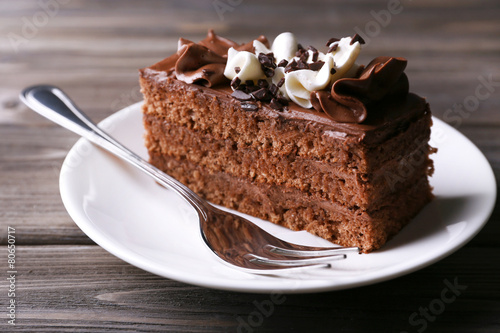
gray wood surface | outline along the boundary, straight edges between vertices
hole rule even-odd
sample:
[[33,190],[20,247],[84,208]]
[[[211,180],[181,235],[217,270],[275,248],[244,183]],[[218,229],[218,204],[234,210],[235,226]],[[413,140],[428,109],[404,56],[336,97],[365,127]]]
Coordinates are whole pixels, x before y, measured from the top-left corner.
[[[263,33],[271,38],[283,31],[293,31],[304,45],[321,45],[332,36],[352,35],[356,30],[365,33],[369,40],[361,56],[362,63],[378,55],[403,56],[410,60],[407,68],[412,90],[428,99],[436,116],[450,123],[472,140],[488,158],[498,179],[500,174],[500,3],[495,0],[467,1],[401,0],[390,15],[388,9],[396,1],[250,1],[246,0],[164,1],[0,0],[0,247],[3,254],[0,276],[0,331],[11,332],[166,332],[228,332],[245,331],[242,323],[254,319],[259,304],[267,304],[270,295],[242,294],[195,287],[150,274],[121,261],[94,244],[71,220],[61,202],[58,185],[59,171],[65,155],[78,138],[35,114],[20,103],[17,96],[23,87],[38,83],[50,83],[62,87],[96,122],[140,99],[137,69],[150,65],[173,52],[179,37],[202,40],[208,28],[242,43]],[[485,228],[465,247],[449,257],[427,268],[394,280],[356,289],[318,294],[286,295],[260,323],[245,330],[257,332],[500,332],[500,211],[497,207]],[[17,299],[16,326],[8,325],[7,226],[16,228]],[[468,287],[438,315],[417,323],[409,318],[439,298],[447,282],[455,282]],[[475,100],[480,101],[457,113],[455,105]]]

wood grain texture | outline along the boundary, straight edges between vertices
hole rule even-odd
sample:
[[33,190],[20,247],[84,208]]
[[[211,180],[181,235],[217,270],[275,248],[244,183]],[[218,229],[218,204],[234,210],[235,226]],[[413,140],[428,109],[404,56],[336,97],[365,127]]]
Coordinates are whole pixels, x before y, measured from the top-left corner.
[[[437,264],[407,276],[371,286],[338,292],[298,295],[281,295],[280,303],[269,308],[270,295],[242,294],[196,287],[155,276],[122,262],[97,246],[20,246],[18,252],[19,260],[17,284],[19,291],[19,324],[18,331],[63,332],[70,328],[76,332],[82,332],[106,330],[110,331],[185,332],[235,332],[240,324],[259,308],[256,304],[267,304],[270,314],[259,329],[264,332],[310,332],[323,331],[324,326],[342,328],[341,332],[379,332],[391,330],[399,331],[411,329],[407,318],[421,307],[426,307],[433,299],[440,298],[446,280],[467,287],[453,303],[447,305],[446,310],[433,324],[433,329],[440,332],[494,332],[494,325],[500,324],[500,320],[497,315],[500,310],[500,288],[498,284],[500,269],[498,265],[491,267],[490,263],[500,261],[498,250],[490,256],[483,256],[483,249],[467,247]],[[479,320],[489,319],[490,329],[476,330]],[[469,269],[463,270],[463,263],[468,263]]]
[[[51,83],[62,87],[96,122],[140,99],[137,69],[150,65],[173,52],[180,36],[195,40],[202,39],[209,28],[241,43],[262,34],[272,37],[283,31],[293,31],[304,45],[321,45],[332,36],[350,35],[360,30],[369,39],[360,59],[363,63],[378,55],[402,56],[409,59],[407,71],[413,91],[428,98],[435,115],[453,125],[479,147],[492,165],[496,178],[500,179],[500,30],[500,7],[497,0],[419,1],[401,0],[401,13],[384,16],[391,1],[297,1],[258,0],[174,1],[23,0],[0,2],[0,247],[5,247],[7,226],[15,226],[18,251],[18,326],[8,327],[4,314],[7,299],[5,279],[6,263],[3,259],[0,288],[0,331],[43,332],[234,332],[257,311],[257,304],[266,304],[271,295],[243,294],[201,288],[158,277],[127,264],[99,248],[77,228],[63,207],[58,188],[59,171],[65,155],[78,138],[30,111],[18,101],[18,92],[26,86],[38,83]],[[425,328],[424,332],[500,332],[500,292],[500,210],[497,205],[486,227],[463,249],[434,265],[404,277],[371,286],[338,292],[284,296],[284,303],[275,306],[254,332],[416,332],[423,326],[411,324],[409,317],[441,296],[445,281],[457,280],[468,288]],[[232,4],[226,12],[216,12],[216,3]]]

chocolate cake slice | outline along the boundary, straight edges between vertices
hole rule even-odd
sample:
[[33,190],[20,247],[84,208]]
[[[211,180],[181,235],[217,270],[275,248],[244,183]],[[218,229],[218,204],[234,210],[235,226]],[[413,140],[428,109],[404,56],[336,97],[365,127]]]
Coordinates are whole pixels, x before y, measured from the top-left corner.
[[360,247],[364,253],[380,248],[418,213],[432,198],[428,177],[434,170],[428,155],[434,151],[428,144],[432,120],[429,106],[424,99],[408,91],[408,81],[404,71],[407,61],[401,58],[379,57],[364,66],[355,63],[362,41],[358,36],[328,40],[328,52],[323,53],[312,47],[302,48],[288,32],[278,36],[271,47],[264,36],[242,45],[220,37],[210,31],[206,39],[196,43],[181,38],[177,53],[150,67],[140,70],[140,82],[144,100],[145,143],[149,153],[151,163],[177,179],[211,202],[297,230],[306,230],[339,245]]

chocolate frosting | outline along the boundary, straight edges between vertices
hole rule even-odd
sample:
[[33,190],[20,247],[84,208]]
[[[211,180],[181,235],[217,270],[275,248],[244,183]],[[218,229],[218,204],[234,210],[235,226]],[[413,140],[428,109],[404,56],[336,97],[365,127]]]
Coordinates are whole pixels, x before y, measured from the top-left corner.
[[[330,90],[315,91],[311,93],[311,101],[315,110],[308,110],[291,103],[286,113],[277,112],[284,116],[303,118],[322,122],[328,119],[339,125],[362,126],[377,123],[382,123],[391,118],[399,117],[393,112],[388,112],[387,106],[399,100],[404,104],[411,100],[416,109],[421,109],[421,105],[426,100],[413,98],[409,99],[409,86],[407,77],[404,72],[407,62],[405,58],[383,57],[376,57],[354,78],[343,78],[334,82]],[[199,86],[211,87],[218,86],[216,90],[231,95],[229,80],[223,75],[227,59],[228,48],[232,47],[239,51],[245,51],[254,52],[253,41],[243,44],[238,44],[230,40],[218,36],[210,29],[206,38],[197,43],[180,37],[177,52],[171,56],[140,72],[143,73],[162,73],[168,77],[175,78],[189,84],[195,83]],[[269,43],[265,36],[256,38],[269,48]]]
[[182,46],[177,53],[179,56],[175,64],[175,72],[178,79],[188,83],[197,83],[209,87],[229,81],[223,75],[227,59],[222,56],[199,44],[191,43]]
[[345,78],[337,80],[332,86],[331,91],[315,91],[311,93],[311,102],[316,110],[325,112],[334,120],[339,122],[356,123],[361,123],[366,120],[368,114],[367,110],[369,105],[390,96],[394,98],[407,96],[409,89],[409,85],[407,77],[404,72],[407,62],[405,58],[383,57],[382,56],[374,59],[365,67],[357,78]]
[[[213,30],[209,30],[206,38],[198,43],[183,38],[179,38],[178,51],[171,56],[152,66],[151,69],[159,71],[164,71],[180,80],[189,84],[194,83],[209,87],[217,85],[230,83],[224,75],[224,70],[226,65],[228,49],[232,47],[239,51],[253,51],[253,41],[245,44],[238,44],[228,39],[216,35]],[[256,38],[269,47],[269,43],[264,35]]]

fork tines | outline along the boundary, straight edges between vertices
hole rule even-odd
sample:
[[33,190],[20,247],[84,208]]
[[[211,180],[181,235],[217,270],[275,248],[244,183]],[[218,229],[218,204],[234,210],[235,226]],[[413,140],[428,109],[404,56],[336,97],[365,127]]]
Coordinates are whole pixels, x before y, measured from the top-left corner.
[[248,261],[254,264],[266,266],[277,269],[292,267],[323,267],[327,268],[331,267],[330,262],[345,259],[349,253],[359,253],[359,248],[353,247],[343,248],[345,247],[308,250],[301,250],[284,248],[267,244],[263,249],[275,258],[270,258],[254,254],[248,254],[244,256]]

